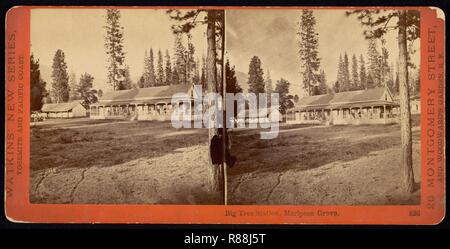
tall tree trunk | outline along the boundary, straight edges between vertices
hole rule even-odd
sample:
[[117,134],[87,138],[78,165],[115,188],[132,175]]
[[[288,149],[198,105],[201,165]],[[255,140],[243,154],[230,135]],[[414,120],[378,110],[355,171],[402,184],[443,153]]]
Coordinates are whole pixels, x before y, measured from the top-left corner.
[[399,17],[398,43],[399,51],[399,86],[401,122],[401,140],[402,150],[401,165],[403,169],[404,185],[405,190],[409,192],[414,192],[414,177],[412,165],[412,146],[411,123],[411,117],[409,99],[407,54],[407,42],[406,19],[406,10],[399,10]]
[[[208,10],[207,17],[207,47],[206,70],[207,93],[217,93],[219,89],[217,79],[216,56],[216,41],[215,37],[216,29],[216,15],[217,10]],[[212,164],[212,160],[210,159],[209,171],[210,175],[210,188],[213,193],[217,193],[217,197],[220,198],[223,196],[223,173],[220,165],[216,164]],[[218,128],[209,128],[209,141],[211,141],[214,135],[218,135]],[[213,104],[210,100],[207,107],[208,109]],[[213,117],[209,120],[213,120],[215,123],[215,117]]]

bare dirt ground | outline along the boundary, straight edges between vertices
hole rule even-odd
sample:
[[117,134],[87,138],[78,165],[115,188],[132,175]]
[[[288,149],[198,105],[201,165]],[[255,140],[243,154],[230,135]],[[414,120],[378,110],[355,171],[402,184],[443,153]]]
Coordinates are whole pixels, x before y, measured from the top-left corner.
[[170,123],[156,122],[143,122],[117,121],[91,122],[87,120],[51,120],[48,124],[42,123],[32,129],[30,199],[32,203],[111,203],[210,204],[218,202],[208,192],[208,174],[205,166],[208,162],[207,132],[203,130],[175,130],[170,127]]
[[400,165],[400,125],[335,126],[288,126],[283,126],[278,138],[271,140],[259,140],[256,131],[238,131],[233,136],[232,152],[239,158],[236,166],[229,170],[229,192],[231,204],[258,204],[333,205],[382,205],[415,204],[420,203],[420,183],[421,179],[420,160],[420,127],[413,127],[413,158],[416,187],[416,191],[411,194],[404,192],[402,186],[402,171]]
[[[84,119],[50,120],[31,127],[30,199],[32,203],[78,203],[107,204],[112,203],[157,204],[216,204],[221,203],[208,192],[208,160],[207,129],[173,129],[169,122],[101,121]],[[236,165],[228,171],[229,200],[230,204],[339,205],[381,205],[412,204],[420,202],[420,128],[416,125],[413,130],[413,152],[414,168],[417,190],[412,194],[407,194],[402,191],[400,160],[400,125],[346,126],[318,126],[282,125],[278,138],[270,140],[259,140],[259,130],[244,130],[232,132],[232,153],[238,157]]]

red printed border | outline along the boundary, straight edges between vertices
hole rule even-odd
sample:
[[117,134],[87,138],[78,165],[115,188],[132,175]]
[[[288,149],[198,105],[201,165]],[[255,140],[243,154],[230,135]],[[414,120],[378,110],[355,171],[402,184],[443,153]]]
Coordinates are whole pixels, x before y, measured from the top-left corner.
[[[20,101],[19,96],[23,95],[23,100],[30,100],[29,79],[30,27],[30,10],[37,7],[17,7],[10,9],[6,16],[5,57],[6,86],[5,91],[6,108],[5,115],[5,211],[9,220],[18,222],[61,223],[143,223],[244,224],[438,224],[445,216],[445,165],[444,152],[438,150],[437,135],[445,132],[445,124],[430,123],[427,117],[438,119],[440,115],[445,115],[445,103],[439,101],[437,94],[445,90],[444,66],[445,58],[444,52],[445,26],[444,20],[436,18],[436,10],[420,7],[407,7],[407,9],[421,9],[421,83],[422,171],[421,204],[416,206],[405,205],[399,206],[257,206],[244,205],[234,206],[210,205],[90,205],[68,204],[30,204],[29,199],[29,114],[29,101]],[[270,211],[282,213],[286,210],[297,212],[337,211],[340,216],[305,216],[300,218],[283,216],[240,216],[234,217],[224,216],[227,210],[237,211],[264,212]],[[430,42],[433,38],[436,57],[434,62],[430,59],[431,53]],[[435,65],[433,80],[429,80],[428,67]],[[225,7],[227,9],[261,9],[266,7]],[[45,8],[105,8],[103,7],[44,7]],[[274,9],[301,9],[296,7],[270,7]],[[22,56],[23,75],[17,65]],[[435,163],[430,165],[426,163],[431,157],[435,158]],[[328,9],[348,9],[348,7],[332,7]],[[434,137],[427,133],[429,129],[434,130]],[[417,216],[410,216],[411,211],[417,214],[417,210],[421,214]],[[428,95],[428,91],[435,91],[435,96]],[[435,139],[435,143],[430,147],[430,139]],[[442,181],[438,181],[440,171],[443,176]],[[431,107],[434,112],[425,116]],[[150,9],[166,7],[138,7]],[[197,7],[172,7],[176,8],[199,8]],[[433,108],[425,103],[434,103]],[[224,8],[224,7],[201,7],[205,8]],[[436,33],[429,33],[431,27]],[[431,148],[433,152],[423,153]],[[307,7],[315,10],[320,7]],[[130,7],[113,7],[117,8],[132,8]],[[15,67],[11,67],[14,61]]]

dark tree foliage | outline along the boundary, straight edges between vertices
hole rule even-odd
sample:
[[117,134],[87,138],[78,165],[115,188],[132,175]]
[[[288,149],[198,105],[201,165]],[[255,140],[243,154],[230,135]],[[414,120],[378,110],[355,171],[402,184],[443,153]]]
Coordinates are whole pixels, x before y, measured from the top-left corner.
[[275,92],[279,94],[279,105],[280,105],[279,109],[282,114],[285,114],[287,110],[293,107],[294,105],[294,101],[293,103],[294,97],[291,95],[289,95],[289,91],[290,83],[286,80],[282,78],[278,80],[275,88]]
[[125,59],[125,53],[123,50],[123,28],[120,24],[120,16],[121,18],[120,10],[116,9],[108,9],[106,17],[106,24],[104,27],[106,31],[105,41],[105,45],[106,53],[108,56],[108,72],[107,76],[108,82],[113,88],[113,90],[119,90],[126,89],[123,85],[123,81],[125,77],[125,67],[124,63]]
[[93,103],[97,102],[98,98],[97,96],[98,92],[96,90],[92,89],[94,77],[87,73],[83,73],[80,78],[78,92],[81,97],[83,101],[83,105],[88,106],[92,103]]
[[44,99],[48,94],[47,90],[46,89],[46,82],[41,78],[39,66],[39,60],[34,58],[34,54],[31,54],[30,59],[30,111],[37,111],[41,109],[43,105],[43,101]]
[[235,66],[232,66],[231,68],[230,63],[228,59],[226,62],[225,68],[226,82],[226,92],[229,93],[238,93],[242,92],[242,88],[240,87],[235,74]]
[[166,60],[165,67],[165,85],[169,85],[173,84],[172,81],[172,65],[170,56],[168,50],[166,50],[165,59]]
[[256,93],[264,93],[265,91],[264,83],[263,70],[261,65],[261,61],[258,56],[253,56],[249,65],[248,78],[249,92]]
[[53,59],[52,72],[52,94],[54,102],[58,103],[67,102],[69,99],[69,86],[68,81],[69,79],[67,71],[67,65],[65,61],[65,56],[64,52],[60,49],[58,49],[55,54]]
[[298,43],[299,47],[299,52],[301,67],[301,72],[303,79],[303,87],[308,95],[313,95],[314,88],[318,86],[318,80],[317,76],[320,65],[320,59],[318,56],[318,34],[315,29],[316,21],[312,10],[302,10],[299,25],[299,30],[297,33],[299,39]]

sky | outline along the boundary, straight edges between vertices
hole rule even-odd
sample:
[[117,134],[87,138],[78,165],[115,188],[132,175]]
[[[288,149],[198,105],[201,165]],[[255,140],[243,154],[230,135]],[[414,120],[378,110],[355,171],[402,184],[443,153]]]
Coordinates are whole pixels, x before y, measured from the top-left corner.
[[[33,9],[31,13],[31,51],[40,62],[42,76],[47,83],[48,88],[51,84],[50,76],[53,57],[57,49],[62,49],[65,54],[69,73],[75,73],[78,80],[82,73],[87,72],[94,77],[94,89],[111,90],[106,83],[107,73],[107,58],[104,47],[104,41],[105,31],[103,27],[106,22],[106,10],[102,9]],[[145,51],[153,47],[156,65],[157,50],[161,49],[164,55],[167,48],[172,57],[174,38],[170,27],[176,23],[170,19],[164,10],[140,9],[122,9],[120,22],[124,29],[124,50],[126,54],[126,62],[130,67],[130,73],[134,83],[142,74]],[[206,52],[206,27],[202,25],[192,31],[192,42],[196,49],[195,55],[201,58]]]
[[[298,53],[298,38],[296,33],[298,29],[301,10],[272,10],[268,9],[252,10],[227,10],[226,19],[226,40],[227,56],[230,60],[231,65],[235,65],[237,70],[247,74],[250,61],[253,56],[258,56],[261,60],[265,74],[269,69],[273,84],[281,78],[287,79],[291,84],[290,94],[304,95],[301,89],[300,64]],[[357,54],[358,60],[360,53],[366,58],[368,44],[363,35],[363,28],[354,16],[347,17],[344,10],[321,10],[314,10],[314,15],[316,19],[316,31],[319,35],[319,56],[321,60],[321,67],[324,71],[329,83],[336,81],[339,55],[347,52],[350,63],[352,54]],[[398,54],[396,31],[386,34],[386,48],[390,51],[389,62],[395,65]],[[419,63],[418,52],[412,59]],[[419,46],[419,41],[415,41],[415,46]]]
[[[300,71],[300,62],[298,58],[298,38],[296,33],[301,10],[261,9],[243,9],[241,10],[226,10],[226,55],[239,72],[247,74],[250,60],[256,54],[261,60],[264,71],[269,70],[274,85],[281,77],[291,82],[291,94],[302,95]],[[94,89],[112,90],[106,83],[107,73],[107,58],[104,47],[106,9],[32,9],[31,14],[31,51],[40,61],[42,75],[47,84],[47,88],[51,86],[51,68],[53,57],[57,49],[62,49],[65,53],[69,73],[75,73],[78,79],[82,73],[87,72],[94,76]],[[142,74],[145,51],[153,47],[155,57],[158,49],[164,51],[168,49],[172,57],[174,37],[170,28],[175,22],[170,20],[165,10],[137,9],[122,9],[120,22],[124,29],[124,49],[126,53],[126,62],[130,67],[131,78],[135,83]],[[316,30],[319,34],[319,56],[321,60],[321,67],[325,72],[328,83],[335,82],[339,55],[347,52],[350,61],[353,54],[366,56],[368,43],[363,36],[363,28],[354,16],[347,17],[344,10],[315,9],[314,14],[316,21]],[[200,59],[206,52],[206,26],[202,25],[192,31],[192,41],[196,49],[196,54]],[[396,32],[394,31],[386,36],[386,48],[390,51],[389,61],[395,65],[398,54]],[[419,53],[413,55],[413,60],[418,65]],[[415,46],[418,52],[419,41],[415,41]],[[242,85],[247,82],[238,82]]]

